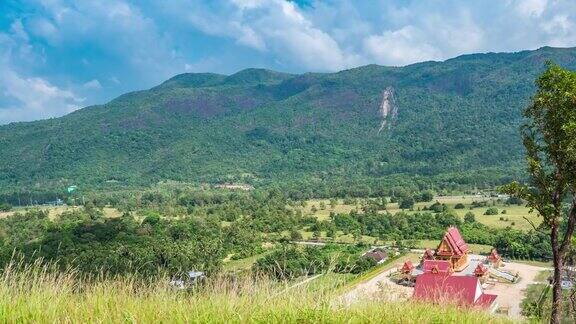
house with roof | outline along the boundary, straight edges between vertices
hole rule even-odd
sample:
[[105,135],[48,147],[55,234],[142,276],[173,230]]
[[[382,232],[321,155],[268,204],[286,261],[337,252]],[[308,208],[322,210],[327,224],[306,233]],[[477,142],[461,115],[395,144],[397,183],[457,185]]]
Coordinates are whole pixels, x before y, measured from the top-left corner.
[[468,258],[469,248],[462,237],[458,229],[452,226],[448,228],[443,238],[437,248],[435,254],[435,259],[440,260],[445,260],[449,262],[453,271],[459,272],[468,266],[469,262]]
[[388,254],[384,249],[380,248],[375,248],[363,254],[363,257],[366,258],[374,260],[377,264],[381,264],[382,263],[388,259]]
[[413,295],[413,298],[417,300],[436,303],[452,303],[464,307],[469,307],[485,309],[494,312],[498,306],[497,301],[497,295],[484,293],[479,278],[472,276],[453,276],[448,274],[434,273],[425,273],[417,277]]

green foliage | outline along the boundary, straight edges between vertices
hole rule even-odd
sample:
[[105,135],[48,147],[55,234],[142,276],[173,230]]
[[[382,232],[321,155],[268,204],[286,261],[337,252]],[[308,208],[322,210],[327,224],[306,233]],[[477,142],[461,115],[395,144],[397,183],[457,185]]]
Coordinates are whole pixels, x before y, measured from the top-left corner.
[[414,207],[415,203],[415,201],[413,197],[406,197],[402,199],[399,206],[400,209],[411,209]]
[[491,207],[487,209],[484,213],[484,215],[497,215],[499,214],[499,210],[495,207]]
[[12,205],[8,203],[0,203],[0,212],[7,212],[12,210]]
[[253,271],[257,273],[266,274],[281,280],[288,280],[302,276],[315,274],[327,270],[330,263],[329,255],[324,249],[310,246],[305,247],[290,245],[285,245],[269,254],[257,260],[253,267]]
[[464,209],[465,207],[465,205],[461,203],[457,203],[454,207],[456,209]]
[[[128,93],[106,104],[82,109],[64,117],[28,123],[14,123],[0,127],[0,186],[4,194],[0,200],[16,204],[19,200],[44,202],[68,195],[62,191],[70,184],[79,185],[79,192],[96,189],[107,190],[145,187],[163,180],[199,183],[248,183],[261,188],[279,186],[293,198],[361,196],[384,196],[391,187],[400,187],[414,193],[427,189],[459,189],[481,183],[488,187],[522,177],[522,149],[516,129],[522,122],[521,110],[534,89],[531,80],[544,68],[543,61],[552,58],[570,68],[575,68],[575,49],[544,49],[507,54],[466,55],[443,62],[429,62],[394,68],[371,65],[336,73],[291,75],[268,71],[245,70],[231,76],[207,77],[203,74],[182,74],[150,90]],[[398,118],[388,131],[377,133],[381,120],[377,114],[383,89],[389,86],[395,89]],[[566,133],[572,132],[575,128],[567,124]]]
[[476,215],[472,212],[467,212],[464,216],[464,222],[467,223],[474,223],[476,221],[475,216]]

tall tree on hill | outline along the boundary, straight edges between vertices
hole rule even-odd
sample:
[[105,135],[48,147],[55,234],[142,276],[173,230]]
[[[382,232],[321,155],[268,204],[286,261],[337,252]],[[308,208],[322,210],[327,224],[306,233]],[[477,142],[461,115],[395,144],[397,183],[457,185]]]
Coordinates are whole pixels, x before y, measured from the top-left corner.
[[523,141],[526,149],[528,168],[531,178],[530,186],[513,183],[504,187],[504,191],[526,200],[529,207],[538,211],[543,218],[543,226],[539,229],[548,231],[552,248],[554,269],[553,280],[553,299],[550,323],[560,323],[562,310],[561,305],[562,299],[561,274],[565,257],[570,248],[576,222],[576,73],[563,69],[557,65],[549,63],[547,69],[536,81],[538,88],[530,106],[526,108],[524,115],[530,120],[522,128]]

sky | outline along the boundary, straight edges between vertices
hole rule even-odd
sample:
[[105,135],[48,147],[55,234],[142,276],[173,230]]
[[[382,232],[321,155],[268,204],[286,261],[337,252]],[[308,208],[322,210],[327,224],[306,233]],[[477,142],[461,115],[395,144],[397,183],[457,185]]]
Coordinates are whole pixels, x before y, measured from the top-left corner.
[[188,72],[212,72],[230,74],[249,67],[258,67],[293,73],[310,72],[331,72],[368,64],[400,66],[427,60],[443,60],[463,54],[482,52],[511,52],[548,46],[561,47],[576,47],[576,1],[572,0],[427,0],[299,0],[172,0],[162,1],[140,0],[0,0],[0,124],[57,117],[86,106],[104,103],[123,93],[152,87],[177,74]]

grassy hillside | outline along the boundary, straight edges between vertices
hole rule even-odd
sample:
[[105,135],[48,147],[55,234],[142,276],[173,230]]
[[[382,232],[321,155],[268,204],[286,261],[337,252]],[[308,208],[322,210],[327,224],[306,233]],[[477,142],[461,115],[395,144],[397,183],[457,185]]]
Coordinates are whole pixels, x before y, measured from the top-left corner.
[[[126,94],[104,105],[88,107],[60,118],[28,123],[14,123],[0,127],[0,189],[5,192],[59,188],[72,184],[102,188],[148,185],[164,179],[189,182],[241,182],[263,187],[275,183],[305,196],[312,192],[326,196],[356,192],[364,194],[398,185],[452,187],[460,185],[488,186],[521,176],[523,167],[518,128],[522,121],[521,112],[532,94],[534,77],[543,69],[545,61],[550,59],[568,68],[576,69],[576,49],[543,48],[538,50],[515,53],[465,55],[442,62],[427,62],[401,67],[366,66],[335,73],[310,73],[295,75],[250,68],[230,76],[211,74],[181,74],[152,89]],[[379,113],[383,89],[393,87],[398,114],[387,121],[389,126],[378,134],[382,119]]]
[[362,323],[375,322],[398,323],[493,323],[508,322],[505,318],[492,316],[482,312],[461,310],[448,306],[442,308],[427,304],[371,302],[346,308],[334,303],[335,297],[327,291],[318,291],[312,294],[308,289],[286,290],[268,281],[239,280],[236,285],[230,285],[223,279],[208,282],[205,287],[197,291],[175,291],[166,284],[169,279],[164,278],[143,282],[124,277],[90,282],[80,278],[71,270],[65,273],[53,272],[49,268],[36,265],[23,269],[19,267],[7,267],[0,276],[0,317],[6,322],[23,322],[46,323],[62,322],[77,323],[96,322],[115,323],[119,322],[150,323],[166,322],[175,323],[245,323],[249,322],[286,323],[318,322],[327,323]]

